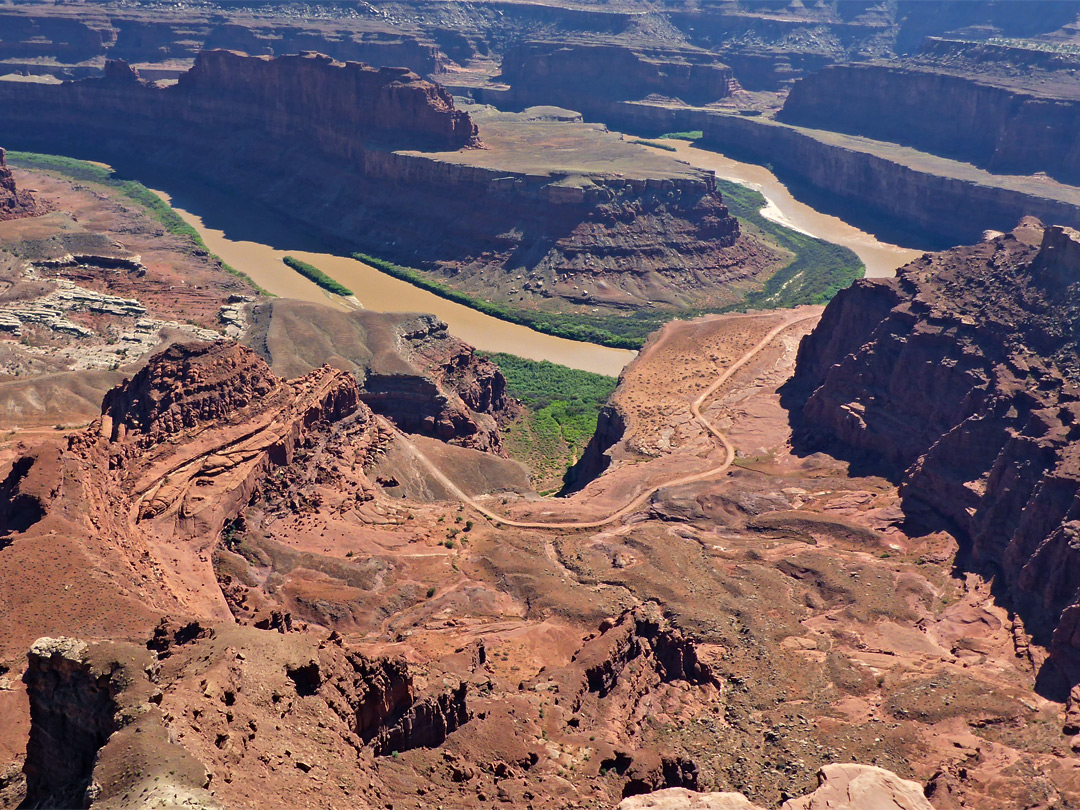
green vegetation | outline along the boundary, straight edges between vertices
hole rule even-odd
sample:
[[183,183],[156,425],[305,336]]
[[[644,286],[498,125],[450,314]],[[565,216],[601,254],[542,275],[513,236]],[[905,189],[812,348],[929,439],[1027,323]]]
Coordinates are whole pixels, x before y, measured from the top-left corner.
[[163,200],[156,194],[137,181],[120,178],[108,167],[92,162],[56,155],[15,151],[7,151],[6,156],[10,164],[23,168],[57,173],[76,181],[93,183],[109,187],[143,208],[171,234],[187,239],[198,249],[206,252],[228,273],[243,280],[261,294],[270,295],[245,274],[233,268],[211,253],[198,232],[188,224]]
[[335,294],[348,297],[354,295],[352,291],[335,280],[314,266],[291,256],[284,256],[283,261],[286,265],[307,278],[323,289]]
[[528,465],[538,486],[558,488],[567,467],[577,460],[595,432],[599,411],[614,391],[617,381],[613,377],[573,369],[546,361],[535,361],[508,354],[496,353],[488,356],[501,370],[507,381],[507,392],[526,406],[527,413],[505,431],[506,443],[511,455]]
[[845,288],[863,275],[865,268],[854,252],[847,248],[798,232],[765,218],[760,212],[766,203],[765,198],[758,192],[736,183],[717,179],[717,187],[730,211],[743,222],[762,232],[769,238],[795,255],[794,260],[774,274],[765,284],[762,290],[750,293],[742,302],[727,309],[790,307],[805,303],[818,304],[826,303],[840,290]]
[[676,147],[653,140],[637,139],[636,138],[629,141],[631,143],[655,148],[673,152],[677,151]]
[[637,349],[641,346],[648,334],[671,317],[671,313],[635,313],[631,315],[601,316],[567,313],[545,313],[516,308],[509,305],[490,301],[453,288],[416,269],[405,267],[361,253],[354,253],[353,257],[391,276],[405,281],[447,299],[500,319],[526,326],[540,332],[570,339],[619,348]]
[[674,139],[694,141],[699,140],[703,138],[703,130],[693,130],[691,131],[684,131],[667,133],[660,136],[661,139]]

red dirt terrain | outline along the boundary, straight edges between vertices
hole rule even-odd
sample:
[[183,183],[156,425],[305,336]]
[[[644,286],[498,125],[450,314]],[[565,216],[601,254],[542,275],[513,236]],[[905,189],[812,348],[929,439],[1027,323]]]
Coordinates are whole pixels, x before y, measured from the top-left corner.
[[[895,807],[936,808],[1064,807],[1080,795],[1060,704],[1035,691],[1038,648],[980,574],[953,572],[959,542],[945,530],[909,532],[895,484],[826,455],[795,452],[780,392],[819,310],[712,317],[667,326],[625,373],[611,404],[623,433],[605,447],[609,468],[570,499],[554,500],[450,482],[490,511],[530,523],[601,521],[647,490],[652,494],[623,517],[597,528],[528,529],[490,522],[451,492],[401,496],[387,469],[403,469],[402,434],[362,405],[354,375],[324,367],[286,383],[249,350],[227,342],[172,347],[106,398],[102,416],[87,430],[32,450],[12,462],[3,486],[5,638],[3,707],[21,741],[11,741],[4,795],[42,807],[75,801],[113,807],[186,800],[194,806],[597,807],[639,807],[748,806],[745,800],[708,794],[737,791],[758,806],[813,807]],[[407,440],[448,479],[459,474],[427,438]]]

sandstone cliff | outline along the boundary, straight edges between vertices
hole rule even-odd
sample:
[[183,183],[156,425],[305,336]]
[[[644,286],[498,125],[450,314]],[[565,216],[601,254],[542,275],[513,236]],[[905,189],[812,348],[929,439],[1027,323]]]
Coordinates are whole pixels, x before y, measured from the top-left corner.
[[778,175],[792,186],[797,194],[820,200],[819,204],[869,228],[903,234],[910,241],[912,233],[920,240],[940,247],[975,240],[987,229],[1008,230],[1022,217],[1031,216],[1080,228],[1080,203],[1076,187],[1036,179],[1001,177],[954,160],[901,148],[888,143],[725,114],[714,114],[703,118],[704,143],[743,158],[773,165]]
[[947,520],[969,540],[971,562],[994,569],[1013,602],[1073,684],[1080,678],[1080,637],[1076,630],[1080,613],[1080,565],[1076,557],[1077,517],[1080,513],[1080,469],[1075,426],[1080,407],[1080,347],[1073,329],[1080,295],[1080,232],[1027,220],[1014,231],[978,245],[925,256],[901,269],[894,279],[860,281],[829,304],[818,328],[802,343],[793,384],[810,392],[801,415],[812,447],[833,443],[878,457],[902,471],[901,495],[910,515],[931,513]]
[[374,68],[355,62],[343,63],[312,53],[274,58],[252,58],[221,49],[201,53],[193,68],[181,76],[173,92],[179,119],[206,124],[227,108],[234,126],[258,126],[273,136],[308,142],[325,152],[356,160],[364,143],[385,140],[397,148],[455,149],[478,144],[476,128],[467,115],[455,109],[452,97],[442,86],[421,79],[406,68]]
[[563,42],[531,41],[509,49],[503,57],[500,80],[511,85],[516,104],[558,104],[589,112],[605,102],[657,96],[693,104],[705,104],[729,97],[734,79],[731,69],[708,52],[690,48],[668,48],[651,45],[636,48],[619,43]]

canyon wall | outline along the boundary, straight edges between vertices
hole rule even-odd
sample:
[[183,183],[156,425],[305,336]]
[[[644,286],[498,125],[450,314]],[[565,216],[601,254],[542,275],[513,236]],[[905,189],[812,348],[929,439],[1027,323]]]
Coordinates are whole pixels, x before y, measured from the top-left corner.
[[944,519],[968,540],[971,564],[991,569],[1036,638],[1050,645],[1056,662],[1072,684],[1080,680],[1080,557],[1080,460],[1077,426],[1080,415],[1080,348],[1073,328],[1080,298],[1080,232],[1027,219],[1012,232],[980,244],[925,256],[902,268],[895,278],[860,281],[831,301],[815,331],[801,345],[792,386],[807,396],[801,410],[802,439],[807,447],[840,447],[882,460],[900,473],[903,505],[908,515]]
[[373,68],[357,62],[341,63],[313,53],[275,58],[253,58],[220,49],[202,53],[191,70],[181,76],[175,87],[160,93],[172,116],[186,123],[210,126],[258,127],[273,137],[306,141],[322,151],[351,161],[361,157],[363,144],[387,142],[397,148],[450,150],[479,145],[476,129],[468,115],[455,109],[452,98],[441,86],[421,79],[405,68]]
[[89,644],[73,638],[39,638],[30,648],[24,681],[27,687],[31,724],[24,768],[28,788],[22,807],[133,807],[130,797],[137,792],[144,805],[181,800],[186,806],[215,810],[220,806],[206,789],[211,778],[204,765],[173,739],[161,709],[162,691],[155,683],[158,667],[156,656],[145,648],[131,643],[102,642]]
[[[442,88],[401,68],[375,69],[359,63],[341,63],[313,53],[275,59],[243,56],[227,51],[207,51],[174,86],[163,88],[141,82],[137,74],[121,62],[108,62],[103,77],[53,85],[0,82],[0,99],[16,120],[30,121],[35,114],[46,114],[58,127],[86,125],[91,114],[97,117],[97,127],[134,136],[149,136],[160,123],[211,130],[250,130],[269,137],[306,145],[343,160],[363,160],[363,146],[389,140],[398,148],[453,150],[478,144],[475,128],[467,114],[455,110],[451,96]],[[109,116],[122,116],[123,122],[108,123]]]
[[656,95],[693,104],[714,102],[730,95],[733,78],[732,70],[712,54],[694,49],[651,46],[631,47],[619,43],[553,42],[531,41],[507,50],[502,62],[500,80],[512,85],[514,101],[523,106],[534,104],[559,104],[589,113],[597,103],[648,97]]
[[987,77],[973,71],[967,74],[916,63],[893,63],[832,65],[802,79],[793,86],[779,118],[795,125],[839,131],[906,145],[973,163],[996,173],[1024,175],[1042,171],[1064,182],[1080,182],[1080,143],[1075,136],[1080,129],[1080,82],[1066,74],[1050,74],[1043,82]]
[[764,120],[717,114],[704,117],[704,144],[729,154],[773,166],[780,177],[813,197],[825,195],[824,205],[858,223],[912,233],[938,246],[977,240],[985,229],[1008,230],[1021,218],[1029,215],[1071,226],[1080,226],[1080,199],[1073,194],[1074,189],[1050,183],[1011,181],[930,155],[913,154],[891,146],[815,130],[807,130]]
[[7,168],[5,150],[0,147],[0,221],[36,215],[47,211],[46,207],[38,203],[30,192],[18,188],[10,169]]

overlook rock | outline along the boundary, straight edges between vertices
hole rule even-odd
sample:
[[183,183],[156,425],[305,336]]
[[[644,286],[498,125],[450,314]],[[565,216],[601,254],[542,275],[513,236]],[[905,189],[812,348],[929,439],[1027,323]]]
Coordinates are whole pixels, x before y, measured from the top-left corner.
[[839,445],[883,460],[898,469],[906,513],[946,519],[968,539],[972,563],[990,568],[1038,639],[1049,642],[1053,660],[1071,684],[1080,679],[1080,543],[1080,444],[1080,346],[1075,326],[1080,309],[1080,233],[1026,219],[1013,231],[973,246],[926,255],[899,270],[895,278],[859,281],[828,304],[819,326],[801,344],[793,385],[809,393],[802,410],[803,432],[810,446]]

